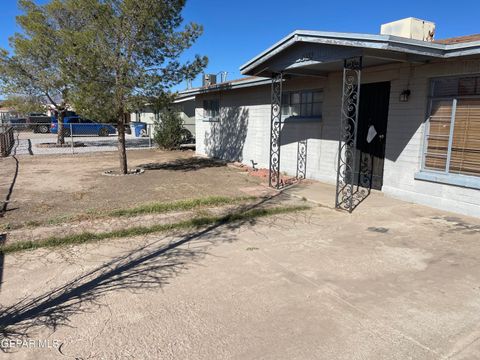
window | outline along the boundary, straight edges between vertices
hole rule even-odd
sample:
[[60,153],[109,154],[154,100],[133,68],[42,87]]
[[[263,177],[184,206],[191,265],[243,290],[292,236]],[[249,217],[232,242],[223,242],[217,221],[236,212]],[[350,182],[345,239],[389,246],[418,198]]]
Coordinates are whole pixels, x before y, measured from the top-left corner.
[[287,92],[282,95],[282,115],[285,116],[310,117],[321,117],[322,113],[323,91],[298,91],[296,92]]
[[220,108],[218,99],[214,99],[216,100],[203,100],[204,117],[207,118],[218,118],[219,116],[219,112]]
[[430,103],[430,111],[425,138],[425,145],[423,169],[452,174],[480,176],[480,76],[472,77],[437,79],[432,81],[432,95]]

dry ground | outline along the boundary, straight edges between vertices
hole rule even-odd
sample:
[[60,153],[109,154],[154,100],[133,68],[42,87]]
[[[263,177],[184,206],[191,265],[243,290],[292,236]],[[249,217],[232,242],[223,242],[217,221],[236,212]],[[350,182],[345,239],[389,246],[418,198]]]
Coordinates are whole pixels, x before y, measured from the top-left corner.
[[[201,229],[119,239],[53,249],[42,249],[0,256],[0,345],[5,359],[268,359],[480,359],[480,220],[452,214],[383,197],[381,193],[374,193],[352,215],[312,203],[312,209],[305,212],[227,224],[216,224]],[[130,152],[130,166],[151,163],[144,175],[118,178],[100,176],[102,171],[116,166],[116,154],[54,157],[19,157],[19,172],[4,221],[46,219],[63,214],[136,205],[141,203],[217,195],[259,194],[263,191],[258,179],[212,162],[192,158],[192,153],[167,153],[153,150]],[[332,200],[331,187],[311,183],[293,187],[271,201],[277,204],[290,203],[303,196]],[[172,213],[160,216],[150,215],[139,220],[148,224],[189,215]],[[3,196],[12,179],[12,170],[0,173]],[[15,163],[11,158],[0,160],[2,170]],[[46,339],[52,347],[40,348]],[[90,227],[112,226],[101,222]]]
[[131,238],[53,250],[39,250],[6,256],[1,293],[3,335],[14,341],[27,336],[34,340],[48,339],[60,348],[9,348],[13,352],[2,356],[6,359],[301,359],[480,359],[480,221],[389,199],[367,201],[352,215],[318,206],[308,212],[263,219],[253,223],[211,227],[201,231]]
[[[13,181],[14,185],[7,211],[0,220],[0,224],[14,224],[21,222],[45,220],[86,211],[129,207],[156,201],[168,201],[201,197],[212,195],[244,196],[250,193],[258,193],[260,180],[215,162],[204,159],[194,158],[192,151],[166,152],[152,149],[128,151],[129,166],[133,168],[141,165],[150,164],[144,174],[138,176],[116,177],[106,177],[100,174],[106,170],[115,169],[118,165],[117,153],[97,153],[77,155],[18,156],[18,176],[14,179],[17,164],[14,158],[0,158],[0,206],[7,195]],[[174,161],[168,165],[164,164]]]

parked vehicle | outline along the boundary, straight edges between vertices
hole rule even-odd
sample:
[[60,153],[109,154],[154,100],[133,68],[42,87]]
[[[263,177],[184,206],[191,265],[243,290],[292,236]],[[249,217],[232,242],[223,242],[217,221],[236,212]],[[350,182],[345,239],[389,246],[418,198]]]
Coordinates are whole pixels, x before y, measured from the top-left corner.
[[10,118],[7,123],[9,125],[19,130],[27,129],[28,127],[26,118]]
[[30,129],[32,129],[34,133],[45,133],[43,134],[50,132],[50,126],[52,121],[52,117],[42,113],[30,113],[27,118],[27,123]]
[[[116,133],[116,128],[112,125],[95,122],[94,121],[75,115],[77,116],[68,116],[64,118],[64,136],[68,136],[72,135],[77,136],[90,135],[107,136]],[[58,121],[55,117],[51,122],[50,132],[56,134],[58,133]]]

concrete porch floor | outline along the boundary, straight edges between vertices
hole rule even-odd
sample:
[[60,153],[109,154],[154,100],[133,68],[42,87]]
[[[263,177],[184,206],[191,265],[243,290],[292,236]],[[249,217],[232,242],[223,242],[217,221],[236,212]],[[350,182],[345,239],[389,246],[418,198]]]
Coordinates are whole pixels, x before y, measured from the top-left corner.
[[[325,183],[311,180],[306,180],[285,190],[286,193],[295,197],[308,200],[308,201],[323,207],[335,209],[335,193],[336,189],[335,185]],[[407,203],[384,195],[381,191],[372,190],[366,199],[354,211],[358,211],[363,208],[383,206],[386,207],[405,205]]]

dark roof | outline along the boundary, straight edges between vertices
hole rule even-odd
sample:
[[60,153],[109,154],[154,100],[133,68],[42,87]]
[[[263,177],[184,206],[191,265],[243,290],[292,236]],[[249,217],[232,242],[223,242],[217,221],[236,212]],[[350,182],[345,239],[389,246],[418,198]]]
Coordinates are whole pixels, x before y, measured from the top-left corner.
[[188,97],[202,93],[214,91],[224,90],[236,88],[258,86],[267,84],[271,82],[271,79],[269,78],[254,76],[250,76],[218,83],[203,87],[199,87],[183,90],[178,93],[179,97],[177,98],[184,98]]
[[455,37],[443,39],[435,40],[434,43],[436,43],[448,45],[461,43],[465,43],[477,41],[480,41],[480,34],[472,34],[474,35],[470,35]]
[[224,82],[220,82],[206,86],[201,86],[193,88],[189,89],[191,90],[204,89],[214,88],[218,88],[219,86],[226,85],[234,83],[245,82],[251,81],[257,79],[261,79],[260,77],[252,76],[245,76],[247,77],[237,78],[239,79],[229,80]]

